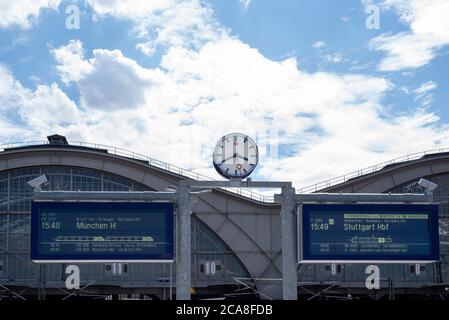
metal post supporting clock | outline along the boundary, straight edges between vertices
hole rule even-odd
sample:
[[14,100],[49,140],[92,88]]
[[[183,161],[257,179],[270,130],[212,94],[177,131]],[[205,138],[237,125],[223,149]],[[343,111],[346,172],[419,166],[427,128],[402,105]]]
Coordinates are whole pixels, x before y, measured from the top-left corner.
[[[262,181],[243,180],[251,175],[256,168],[259,161],[259,154],[257,145],[248,135],[240,133],[232,133],[224,136],[217,142],[213,155],[213,165],[219,174],[228,180],[226,181],[198,181],[190,180],[181,182],[178,191],[178,197],[188,200],[182,205],[190,209],[190,198],[186,195],[190,191],[195,194],[195,189],[207,188],[211,189],[218,188],[269,188],[282,189],[280,202],[281,208],[282,248],[283,298],[288,300],[297,299],[297,291],[296,256],[294,220],[296,209],[295,190],[290,182]],[[190,258],[186,254],[182,254],[177,257],[176,265],[177,271],[177,279],[184,279],[176,284],[177,297],[183,299],[190,299],[190,283],[191,263]],[[177,238],[183,240],[178,242],[178,252],[190,252],[189,248],[185,247],[185,243],[190,244],[191,231],[189,222],[191,213],[189,209],[184,210],[180,209],[177,216],[178,222]]]

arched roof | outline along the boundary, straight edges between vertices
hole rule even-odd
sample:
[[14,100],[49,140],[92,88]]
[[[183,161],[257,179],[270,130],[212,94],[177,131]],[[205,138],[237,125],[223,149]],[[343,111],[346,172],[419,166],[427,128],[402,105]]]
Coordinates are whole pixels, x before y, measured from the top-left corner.
[[372,167],[372,172],[359,175],[349,174],[344,182],[331,185],[331,180],[315,185],[311,187],[302,189],[301,191],[340,192],[346,192],[353,193],[357,192],[364,193],[386,192],[396,187],[419,178],[427,176],[444,174],[449,172],[449,153],[444,149],[433,150],[436,153],[428,152],[419,153],[420,157],[413,159],[409,156],[407,161],[407,157],[399,158],[403,161],[396,161],[394,160]]
[[[200,180],[214,180],[214,179],[181,167],[153,158],[124,149],[107,145],[84,142],[70,141],[69,143],[64,136],[56,135],[52,135],[48,137],[48,141],[38,141],[18,142],[0,145],[0,152],[25,151],[31,151],[37,149],[59,150],[66,149],[84,151],[91,151],[95,153],[100,153],[136,161],[154,169],[159,169],[159,171],[168,174],[173,174],[177,181],[181,179]],[[265,195],[249,190],[242,188],[226,188],[226,190],[238,195],[260,202],[274,203],[274,197]]]

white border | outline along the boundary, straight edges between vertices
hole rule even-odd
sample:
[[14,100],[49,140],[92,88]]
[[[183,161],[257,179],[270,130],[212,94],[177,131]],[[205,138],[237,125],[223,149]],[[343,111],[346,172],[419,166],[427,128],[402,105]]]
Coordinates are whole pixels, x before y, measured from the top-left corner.
[[56,263],[172,263],[176,261],[174,260],[30,260],[34,263],[43,263],[47,264]]
[[439,260],[303,260],[303,235],[302,222],[303,216],[302,203],[298,203],[296,212],[297,218],[297,246],[298,264],[330,264],[334,263],[339,264],[418,264],[429,264],[439,262]]
[[330,264],[334,263],[339,264],[418,264],[428,264],[438,262],[437,260],[300,260],[299,263],[302,264]]

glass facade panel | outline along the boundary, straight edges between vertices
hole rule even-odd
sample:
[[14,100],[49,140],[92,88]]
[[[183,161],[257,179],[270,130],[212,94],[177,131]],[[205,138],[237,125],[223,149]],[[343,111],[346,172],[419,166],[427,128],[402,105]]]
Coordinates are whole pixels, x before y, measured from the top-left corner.
[[7,252],[7,215],[5,214],[0,214],[0,254],[3,253]]
[[31,287],[36,285],[37,274],[39,266],[35,264],[30,261],[29,254],[6,254],[7,268],[5,277],[9,279],[9,283],[14,283],[15,281],[23,283],[24,282],[28,282]]
[[30,232],[31,216],[28,214],[12,214],[9,218],[9,251],[15,253],[28,253],[30,250]]
[[10,211],[17,212],[29,212],[31,208],[30,206],[33,193],[33,190],[31,186],[27,184],[27,182],[38,177],[40,174],[40,168],[26,168],[22,169],[11,171],[10,176]]
[[71,191],[71,172],[70,168],[60,167],[54,167],[52,168],[42,168],[41,175],[45,175],[47,179],[48,183],[44,189],[48,190],[59,191]]
[[102,176],[100,172],[92,170],[80,168],[73,168],[72,172],[73,176],[73,183],[72,190],[77,191],[77,190],[82,191],[102,191]]
[[5,212],[7,211],[8,207],[8,174],[0,173],[0,213]]
[[105,191],[133,191],[134,189],[134,182],[130,180],[124,180],[119,177],[104,173],[104,187]]

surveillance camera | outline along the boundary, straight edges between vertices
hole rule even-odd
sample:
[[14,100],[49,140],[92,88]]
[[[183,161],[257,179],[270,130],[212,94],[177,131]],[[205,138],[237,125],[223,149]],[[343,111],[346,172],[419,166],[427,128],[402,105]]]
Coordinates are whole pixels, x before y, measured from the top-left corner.
[[421,178],[418,182],[419,185],[425,188],[426,192],[430,192],[437,188],[438,186],[438,185],[430,181],[423,178]]
[[31,187],[37,190],[41,190],[41,186],[47,183],[48,182],[46,177],[45,174],[27,182]]

